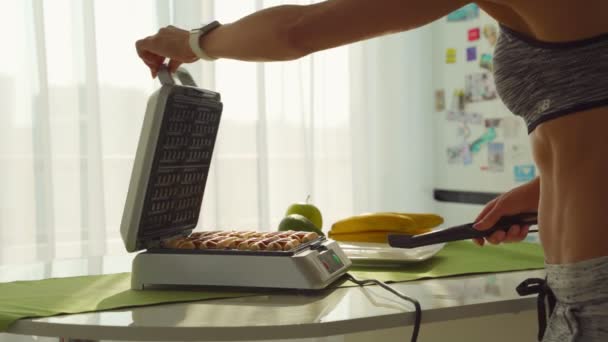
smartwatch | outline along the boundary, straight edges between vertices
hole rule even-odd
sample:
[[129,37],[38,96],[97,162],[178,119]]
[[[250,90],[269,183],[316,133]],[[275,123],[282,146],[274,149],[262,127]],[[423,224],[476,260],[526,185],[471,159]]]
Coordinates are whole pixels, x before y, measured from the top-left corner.
[[189,44],[192,51],[198,58],[208,61],[212,61],[218,58],[213,58],[209,56],[204,52],[200,46],[200,37],[210,32],[221,25],[218,21],[213,21],[199,28],[191,30],[189,36]]

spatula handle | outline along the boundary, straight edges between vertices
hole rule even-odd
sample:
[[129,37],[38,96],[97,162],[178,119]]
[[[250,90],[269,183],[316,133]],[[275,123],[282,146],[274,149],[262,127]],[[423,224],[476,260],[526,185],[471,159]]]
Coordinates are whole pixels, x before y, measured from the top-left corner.
[[487,237],[499,230],[507,231],[511,226],[516,224],[523,225],[532,225],[537,223],[537,213],[523,213],[515,215],[502,217],[494,226],[486,230],[478,230],[473,227],[473,223],[470,223],[441,230],[413,236],[409,235],[400,235],[394,234],[388,236],[389,245],[393,247],[406,248],[412,248],[441,243],[467,239]]
[[483,232],[477,230],[472,227],[472,223],[454,227],[443,230],[421,234],[413,236],[411,235],[403,235],[393,234],[388,237],[390,246],[404,248],[414,248],[429,245],[460,240],[468,239]]

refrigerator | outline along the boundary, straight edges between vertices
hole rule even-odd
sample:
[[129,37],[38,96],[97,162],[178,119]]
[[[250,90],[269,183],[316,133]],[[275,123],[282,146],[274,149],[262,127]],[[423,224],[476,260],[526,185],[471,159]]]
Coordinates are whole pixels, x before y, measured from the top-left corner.
[[[499,195],[538,176],[538,170],[533,161],[527,130],[523,119],[510,113],[497,94],[492,73],[494,49],[500,30],[498,23],[474,4],[469,4],[432,23],[432,66],[434,144],[434,195],[441,213],[451,222],[468,222],[477,215],[485,203]],[[530,236],[528,240],[537,241],[536,236]]]

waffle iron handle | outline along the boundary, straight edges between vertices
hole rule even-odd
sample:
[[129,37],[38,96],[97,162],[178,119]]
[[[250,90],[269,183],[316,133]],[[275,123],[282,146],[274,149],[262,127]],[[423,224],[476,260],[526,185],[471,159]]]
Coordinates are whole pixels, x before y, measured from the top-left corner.
[[[167,64],[162,64],[159,69],[158,74],[159,79],[162,85],[175,85],[175,80],[173,76],[169,71]],[[182,85],[191,86],[196,87],[196,84],[193,79],[189,72],[183,67],[179,67],[175,73]]]
[[158,77],[162,85],[170,85],[170,86],[175,84],[175,81],[173,77],[169,71],[168,66],[165,64],[161,64],[158,71]]
[[179,67],[176,72],[176,74],[178,78],[182,84],[183,85],[195,87],[197,86],[194,80],[190,74],[185,68]]

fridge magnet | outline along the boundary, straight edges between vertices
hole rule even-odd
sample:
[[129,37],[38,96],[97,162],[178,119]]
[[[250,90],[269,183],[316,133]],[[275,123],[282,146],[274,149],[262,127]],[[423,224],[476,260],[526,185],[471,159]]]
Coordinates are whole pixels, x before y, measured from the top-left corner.
[[454,111],[464,111],[465,107],[465,96],[464,89],[455,89],[453,93],[452,101],[451,104],[450,109]]
[[510,146],[509,153],[510,159],[512,164],[516,164],[531,160],[530,159],[529,154],[529,146],[526,144],[514,144]]
[[473,160],[472,154],[467,144],[463,144],[462,149],[462,160],[464,165],[471,165],[473,161]]
[[492,47],[495,46],[497,40],[498,32],[496,25],[492,24],[487,24],[483,26],[483,30],[482,30],[484,38],[485,38]]
[[448,164],[459,164],[461,163],[463,159],[462,155],[463,149],[461,145],[457,145],[459,146],[448,147],[447,150],[447,154]]
[[488,166],[490,171],[499,172],[504,171],[504,143],[488,143]]
[[471,151],[471,152],[475,153],[479,152],[484,145],[489,144],[496,139],[497,135],[496,133],[496,129],[494,127],[490,127],[486,129],[486,130],[482,135],[471,143],[469,147]]
[[468,123],[473,124],[481,124],[483,120],[483,118],[482,114],[478,113],[468,113],[470,114],[469,118]]
[[470,136],[470,128],[465,124],[463,124],[459,126],[457,132],[457,136],[465,138],[465,139]]
[[492,55],[487,53],[483,53],[480,57],[480,67],[489,71],[493,71],[493,60]]
[[455,22],[466,21],[475,19],[479,17],[479,8],[475,3],[471,3],[456,10],[447,15],[447,22]]
[[490,119],[486,119],[484,123],[486,128],[496,128],[500,126],[501,124],[502,118],[494,118]]
[[527,182],[533,180],[535,177],[535,166],[532,164],[529,164],[525,165],[518,165],[514,166],[514,177],[516,182]]
[[435,91],[435,110],[438,112],[445,110],[445,93],[443,89],[441,89]]
[[457,52],[455,48],[450,48],[446,49],[446,64],[452,64],[456,63],[456,56]]
[[446,120],[451,121],[460,122],[468,124],[477,124],[477,125],[481,124],[483,120],[483,116],[479,113],[475,113],[459,111],[449,110],[446,113]]
[[468,62],[473,61],[475,61],[477,58],[477,54],[476,47],[468,47],[466,50],[466,58]]
[[526,238],[522,241],[526,242],[531,243],[540,243],[540,239],[539,238],[538,233],[531,233],[526,236]]
[[479,73],[475,73],[469,74],[465,76],[465,98],[466,102],[477,102],[482,101],[493,100],[497,98],[496,90],[492,73],[486,72],[481,72]]
[[477,26],[477,28],[473,28],[468,30],[468,41],[475,41],[479,40],[480,36],[480,30]]

